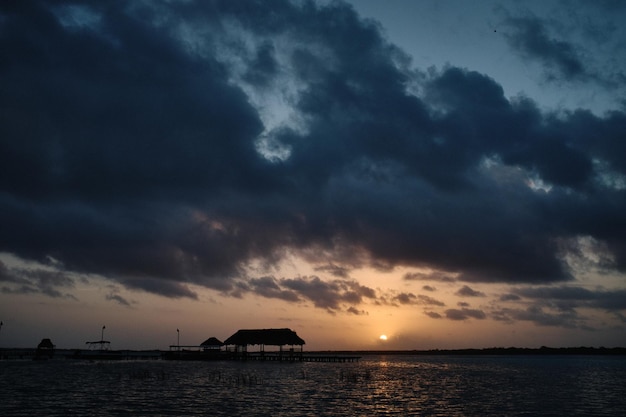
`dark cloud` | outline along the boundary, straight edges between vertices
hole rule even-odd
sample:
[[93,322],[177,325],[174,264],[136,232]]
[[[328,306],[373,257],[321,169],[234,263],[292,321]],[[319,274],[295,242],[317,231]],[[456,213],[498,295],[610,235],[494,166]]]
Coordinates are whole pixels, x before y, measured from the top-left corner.
[[501,296],[499,301],[515,302],[527,306],[522,308],[495,308],[490,315],[495,320],[512,323],[516,321],[529,321],[538,325],[593,330],[588,324],[589,316],[583,311],[588,310],[600,310],[610,313],[619,320],[623,320],[623,313],[626,309],[626,291],[620,289],[612,290],[600,289],[590,290],[582,287],[566,286],[550,287],[543,286],[539,287],[531,287],[513,288],[511,293]]
[[[510,46],[525,60],[537,61],[544,67],[546,80],[560,84],[564,82],[591,83],[594,87],[609,90],[619,96],[624,86],[626,79],[622,62],[624,57],[622,40],[623,34],[620,23],[624,15],[623,10],[602,11],[598,14],[591,8],[571,9],[565,18],[563,14],[555,19],[525,14],[518,16],[507,15],[502,25],[509,29],[504,36]],[[565,37],[576,41],[566,41]]]
[[526,58],[535,59],[547,66],[553,76],[567,80],[585,79],[589,76],[581,55],[580,48],[571,43],[551,37],[547,27],[550,23],[533,16],[525,17],[509,17],[505,22],[513,31],[509,34],[505,35],[509,44]]
[[443,317],[439,314],[439,313],[431,311],[425,311],[424,314],[425,314],[431,318],[435,319],[439,319]]
[[411,273],[405,273],[403,277],[404,280],[412,281],[413,280],[423,280],[443,282],[454,282],[457,280],[448,274],[440,272],[421,273],[415,272]]
[[605,9],[610,12],[620,11],[626,9],[626,4],[620,0],[600,0],[590,3],[588,3],[583,0],[579,0],[579,2],[582,6],[582,4],[591,5]]
[[528,321],[540,326],[549,326],[569,328],[580,328],[589,329],[584,323],[584,319],[580,317],[575,311],[561,312],[553,312],[547,311],[541,306],[534,305],[524,309],[515,309],[507,308],[495,311],[491,316],[496,320],[508,322],[521,321]]
[[0,262],[0,282],[7,283],[2,288],[2,292],[10,294],[42,294],[54,298],[66,298],[76,300],[78,299],[71,293],[62,291],[72,290],[75,286],[75,279],[67,273],[61,270],[53,269],[34,268],[8,267],[2,262]]
[[436,291],[436,288],[432,286],[428,285],[425,285],[421,288],[426,291],[432,292]]
[[301,300],[297,293],[293,291],[288,291],[281,288],[275,278],[267,276],[255,279],[251,279],[247,282],[249,286],[248,290],[258,295],[268,298],[274,298],[292,302],[296,302]]
[[455,294],[459,296],[466,297],[484,297],[485,295],[484,293],[476,290],[474,290],[470,287],[466,285],[465,285],[459,289]]
[[449,309],[445,311],[446,318],[451,320],[460,321],[466,320],[472,318],[481,320],[486,318],[486,314],[481,310],[475,309],[463,308],[461,309]]
[[562,286],[560,287],[540,287],[518,288],[514,290],[515,295],[534,300],[539,300],[552,303],[564,310],[570,310],[580,307],[586,307],[604,309],[608,311],[615,311],[626,310],[626,290],[621,289],[613,290],[607,290],[601,289],[595,290],[591,290],[579,287],[570,287]]
[[401,293],[399,294],[392,299],[396,301],[401,304],[411,304],[415,299],[416,301],[416,297],[414,294],[410,293]]
[[343,278],[348,278],[350,269],[349,268],[331,264],[326,265],[315,267],[315,271],[328,273],[336,277]]
[[515,294],[504,294],[499,297],[500,301],[517,301],[521,299],[521,297]]
[[[3,294],[39,294],[42,293],[35,288],[31,286],[27,285],[24,285],[20,286],[3,286],[1,290]],[[61,294],[57,292],[57,297]]]
[[247,294],[252,294],[266,298],[272,298],[295,303],[307,301],[313,302],[314,306],[325,310],[332,314],[344,311],[350,314],[368,314],[363,310],[359,310],[355,307],[370,301],[378,305],[385,300],[379,298],[375,290],[350,279],[340,279],[324,280],[317,276],[286,278],[277,279],[271,275],[258,278],[250,278],[237,281],[232,290],[225,292],[226,295],[240,298]]
[[0,262],[0,281],[8,283],[14,283],[21,284],[29,282],[26,279],[19,277],[14,268],[10,268],[5,265],[1,260]]
[[529,287],[527,288],[519,288],[515,290],[516,294],[529,298],[536,299],[549,299],[572,300],[587,300],[595,298],[595,294],[593,291],[579,287]]
[[352,306],[348,307],[350,308],[347,308],[346,312],[353,315],[367,315],[368,313],[364,310],[359,310]]
[[[188,285],[198,285],[236,296],[249,292],[293,302],[308,300],[330,311],[343,311],[368,299],[377,301],[375,292],[347,278],[350,269],[369,266],[388,271],[399,265],[438,272],[406,274],[406,280],[524,283],[544,284],[571,280],[574,272],[565,260],[578,236],[588,236],[604,244],[606,271],[626,271],[626,195],[624,189],[626,116],[619,110],[600,118],[584,111],[556,115],[543,112],[529,99],[507,99],[501,86],[486,75],[453,66],[426,72],[407,67],[407,56],[384,39],[377,24],[361,19],[350,6],[337,1],[325,6],[310,2],[243,2],[235,1],[139,3],[55,1],[1,2],[0,7],[0,217],[0,250],[33,261],[58,260],[66,271],[98,274],[129,287],[172,297],[198,298]],[[514,42],[569,77],[583,76],[574,46],[550,39],[539,21],[511,21]],[[326,281],[318,277],[283,279],[250,277],[250,264],[275,265],[289,255],[299,256],[338,279]],[[30,284],[53,291],[68,285],[58,278],[28,279]],[[539,23],[536,36],[527,32]],[[417,83],[420,96],[410,93]]]
[[341,309],[342,304],[357,305],[363,302],[364,299],[374,299],[376,295],[375,291],[369,287],[363,286],[353,280],[342,280],[338,279],[330,281],[324,281],[315,275],[311,277],[305,277],[286,279],[280,279],[280,286],[287,288],[305,299],[312,301],[316,307],[326,309],[332,311],[336,311]]
[[110,301],[114,301],[121,305],[126,307],[130,307],[131,303],[122,296],[119,294],[115,292],[110,292],[112,293],[107,294],[105,298]]
[[426,305],[441,306],[445,306],[444,303],[431,297],[424,295],[420,294],[416,295],[412,293],[401,293],[391,298],[392,302],[396,302],[402,305]]
[[129,278],[126,278],[120,281],[124,285],[129,288],[143,290],[157,294],[174,298],[186,298],[197,299],[198,297],[194,291],[190,290],[188,286],[180,283],[143,277],[133,277]]

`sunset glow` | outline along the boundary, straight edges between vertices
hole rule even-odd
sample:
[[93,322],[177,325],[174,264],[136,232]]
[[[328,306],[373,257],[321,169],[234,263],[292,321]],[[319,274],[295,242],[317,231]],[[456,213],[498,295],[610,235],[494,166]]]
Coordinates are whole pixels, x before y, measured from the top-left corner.
[[212,337],[224,340],[240,329],[290,328],[306,341],[305,350],[434,349],[503,346],[626,346],[626,141],[626,47],[626,8],[610,2],[580,2],[564,11],[561,2],[496,0],[474,2],[337,0],[86,2],[33,0],[0,4],[0,42],[3,46],[0,85],[0,347],[33,346],[46,337],[60,348],[76,348],[99,336],[103,324],[114,349],[166,349],[174,342],[192,346]]

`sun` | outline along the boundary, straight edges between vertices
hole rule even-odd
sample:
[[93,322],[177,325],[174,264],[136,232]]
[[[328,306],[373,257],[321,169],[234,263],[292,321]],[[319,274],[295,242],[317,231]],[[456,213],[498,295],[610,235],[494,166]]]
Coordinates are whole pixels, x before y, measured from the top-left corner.
[[382,341],[387,341],[388,338],[387,337],[385,334],[381,334],[383,335],[380,335],[379,339]]

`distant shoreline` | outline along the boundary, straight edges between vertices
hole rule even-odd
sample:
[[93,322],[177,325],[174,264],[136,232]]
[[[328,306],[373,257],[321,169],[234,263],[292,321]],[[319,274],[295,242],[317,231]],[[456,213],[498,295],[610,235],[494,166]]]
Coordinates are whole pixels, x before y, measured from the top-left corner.
[[309,353],[357,354],[360,355],[421,355],[425,356],[432,355],[534,355],[626,355],[626,347],[615,347],[611,348],[599,347],[567,347],[555,348],[542,346],[541,348],[524,348],[510,347],[504,348],[500,347],[486,348],[446,349],[414,350],[347,350],[309,351]]
[[[504,356],[527,355],[605,355],[609,356],[626,355],[626,347],[615,347],[611,348],[599,347],[568,347],[554,348],[544,346],[540,348],[494,347],[488,348],[444,349],[414,350],[318,350],[304,351],[310,355],[344,355],[373,356],[377,355],[402,356],[455,356]],[[0,359],[6,359],[17,356],[29,357],[34,356],[36,348],[0,348]],[[108,350],[109,353],[119,352],[139,358],[143,356],[152,357],[163,356],[167,351],[152,349],[136,350],[130,349]],[[58,353],[68,355],[72,352],[85,351],[84,349],[62,349],[54,349]]]

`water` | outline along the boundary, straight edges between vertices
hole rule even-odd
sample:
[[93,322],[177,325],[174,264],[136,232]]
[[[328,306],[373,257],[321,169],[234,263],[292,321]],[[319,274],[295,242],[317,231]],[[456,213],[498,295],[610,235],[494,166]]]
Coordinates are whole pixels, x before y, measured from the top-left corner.
[[209,415],[216,416],[467,416],[626,416],[626,358],[602,356],[366,356],[358,363],[300,363],[135,361],[87,362],[67,360],[37,361],[0,361],[0,416],[66,415],[118,416],[134,415],[177,416]]

